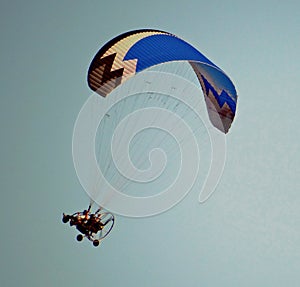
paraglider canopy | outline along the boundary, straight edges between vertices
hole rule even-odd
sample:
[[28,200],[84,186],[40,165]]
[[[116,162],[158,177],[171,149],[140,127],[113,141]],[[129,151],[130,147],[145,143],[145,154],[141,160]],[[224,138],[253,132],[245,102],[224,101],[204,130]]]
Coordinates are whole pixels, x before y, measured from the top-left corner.
[[233,121],[235,115],[237,100],[237,94],[233,83],[225,73],[199,51],[185,41],[170,33],[157,30],[144,29],[131,31],[120,35],[110,41],[100,49],[92,61],[89,68],[87,78],[89,87],[100,95],[106,97],[113,90],[122,83],[139,72],[159,64],[175,61],[188,61],[192,67],[201,85],[204,96],[209,117],[212,124],[222,132],[227,133]]

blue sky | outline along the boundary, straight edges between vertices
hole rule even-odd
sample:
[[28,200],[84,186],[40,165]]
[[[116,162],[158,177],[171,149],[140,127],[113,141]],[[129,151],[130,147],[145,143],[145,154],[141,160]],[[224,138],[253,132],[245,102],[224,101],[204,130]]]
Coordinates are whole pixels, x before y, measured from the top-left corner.
[[[1,46],[0,62],[1,84],[0,124],[1,128],[1,244],[0,275],[3,286],[199,286],[299,286],[300,246],[299,144],[298,111],[299,104],[298,85],[300,60],[299,53],[300,42],[299,33],[300,1],[188,1],[168,1],[121,1],[1,1],[0,24]],[[78,243],[74,240],[76,232],[61,223],[61,213],[85,208],[88,200],[78,181],[73,165],[71,147],[73,127],[79,111],[90,94],[86,81],[88,65],[99,47],[113,37],[128,30],[148,27],[169,31],[188,41],[229,74],[236,86],[239,96],[237,117],[227,138],[228,147],[225,171],[216,192],[207,202],[201,205],[197,201],[198,193],[190,193],[182,202],[166,213],[145,219],[118,217],[116,226],[101,248],[95,249],[88,242]]]

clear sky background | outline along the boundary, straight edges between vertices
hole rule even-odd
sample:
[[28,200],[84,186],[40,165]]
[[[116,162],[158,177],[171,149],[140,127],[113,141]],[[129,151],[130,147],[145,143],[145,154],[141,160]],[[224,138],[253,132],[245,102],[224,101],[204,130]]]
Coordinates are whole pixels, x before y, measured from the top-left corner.
[[[1,286],[73,286],[146,286],[234,286],[295,287],[300,285],[300,188],[299,123],[300,29],[300,2],[295,0],[273,1],[98,1],[0,1],[0,36],[1,42],[0,65],[1,82],[0,89],[1,165],[0,182],[1,186],[0,217],[1,228],[0,273]],[[171,32],[187,40],[228,73],[235,83],[239,96],[238,112],[229,136],[226,168],[216,192],[204,205],[197,203],[198,193],[190,193],[185,200],[169,211],[161,215],[144,219],[118,217],[114,230],[100,248],[96,249],[87,242],[78,243],[74,238],[77,232],[61,223],[61,212],[72,212],[86,207],[89,199],[78,182],[72,162],[71,145],[73,126],[80,109],[90,94],[86,81],[87,67],[98,48],[113,37],[123,32],[140,28],[155,28]]]

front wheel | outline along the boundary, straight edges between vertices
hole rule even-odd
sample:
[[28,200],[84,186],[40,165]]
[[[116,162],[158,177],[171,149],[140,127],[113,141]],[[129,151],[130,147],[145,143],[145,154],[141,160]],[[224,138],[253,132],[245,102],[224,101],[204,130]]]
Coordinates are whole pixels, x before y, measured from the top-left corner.
[[76,238],[77,240],[78,241],[82,241],[83,239],[83,237],[80,233],[79,236],[78,234]]
[[96,239],[94,240],[93,241],[93,245],[96,247],[99,245],[100,241]]

